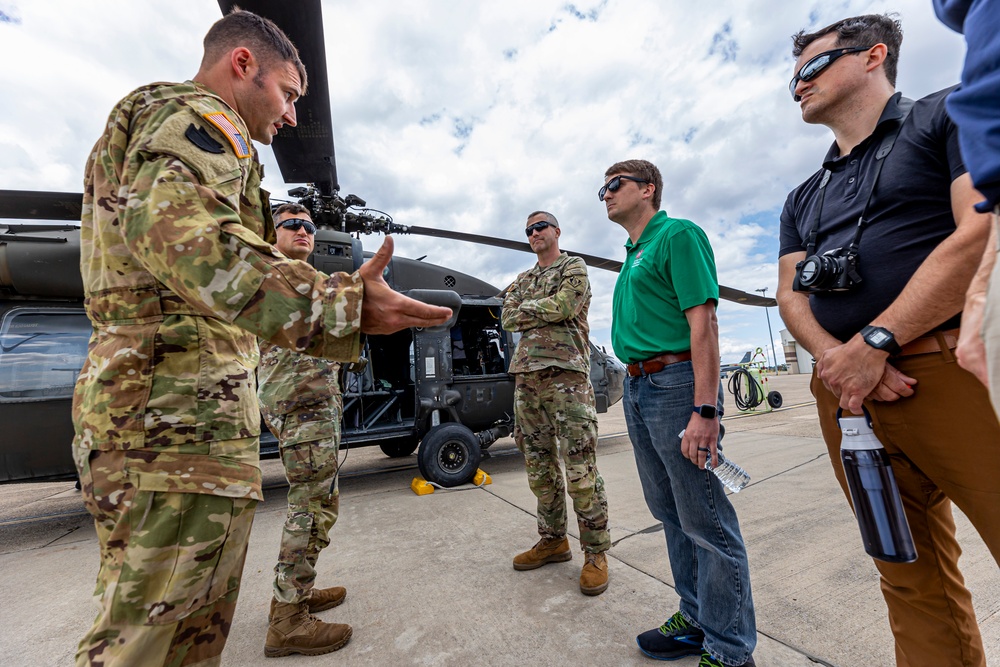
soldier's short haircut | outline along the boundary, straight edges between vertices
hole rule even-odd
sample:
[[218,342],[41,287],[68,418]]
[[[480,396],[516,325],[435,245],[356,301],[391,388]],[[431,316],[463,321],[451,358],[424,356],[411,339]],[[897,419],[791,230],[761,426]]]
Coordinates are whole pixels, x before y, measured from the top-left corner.
[[282,214],[300,215],[303,214],[307,215],[311,219],[310,211],[304,206],[300,204],[292,202],[284,203],[273,210],[273,216],[276,217]]
[[202,68],[206,68],[237,47],[245,47],[251,51],[264,69],[278,62],[294,64],[298,72],[303,96],[307,88],[307,74],[296,47],[280,28],[268,19],[235,6],[228,15],[214,23],[203,40],[204,52]]
[[903,37],[901,24],[896,14],[889,13],[880,15],[870,14],[843,19],[812,33],[807,33],[803,30],[792,36],[793,46],[792,54],[797,59],[812,42],[829,34],[836,33],[837,39],[835,43],[836,47],[869,47],[882,42],[887,46],[888,53],[884,63],[885,74],[890,84],[895,87],[896,83],[898,59]]
[[651,202],[655,210],[660,210],[663,182],[661,174],[657,167],[648,161],[639,159],[631,159],[614,164],[605,171],[605,178],[618,174],[627,174],[643,180],[654,185],[655,189]]
[[546,221],[553,225],[555,227],[559,227],[558,221],[554,215],[546,211],[539,210],[532,213],[528,215],[527,220],[540,215],[544,217]]

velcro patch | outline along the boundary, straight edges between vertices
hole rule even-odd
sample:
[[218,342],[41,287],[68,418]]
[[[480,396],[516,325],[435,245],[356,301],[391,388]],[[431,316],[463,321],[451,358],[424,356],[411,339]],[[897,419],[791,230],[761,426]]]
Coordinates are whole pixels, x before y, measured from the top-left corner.
[[228,117],[225,113],[221,112],[204,113],[202,116],[220,130],[226,137],[232,145],[238,158],[245,158],[251,155],[250,149],[248,143],[234,123]]
[[192,122],[185,132],[185,137],[195,145],[205,151],[214,154],[220,154],[224,153],[224,147],[209,134],[205,128],[197,127]]

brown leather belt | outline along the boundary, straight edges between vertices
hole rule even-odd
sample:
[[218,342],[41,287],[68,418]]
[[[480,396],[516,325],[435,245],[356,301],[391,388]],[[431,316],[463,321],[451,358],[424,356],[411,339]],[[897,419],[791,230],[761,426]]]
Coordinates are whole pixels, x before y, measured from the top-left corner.
[[673,364],[691,360],[692,356],[690,351],[686,351],[679,353],[664,353],[643,361],[631,363],[627,365],[627,369],[629,376],[635,376],[653,374],[658,372],[667,366]]
[[960,329],[956,328],[950,330],[933,332],[921,337],[901,346],[901,352],[898,356],[906,356],[939,352],[945,349],[953,349],[957,346]]

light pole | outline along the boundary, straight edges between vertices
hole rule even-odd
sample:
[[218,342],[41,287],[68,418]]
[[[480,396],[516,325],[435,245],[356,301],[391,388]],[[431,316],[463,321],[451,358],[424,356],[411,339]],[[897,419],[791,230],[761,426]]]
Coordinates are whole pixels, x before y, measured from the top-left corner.
[[[773,336],[770,323],[768,309],[765,305],[765,312],[767,320],[768,325],[769,337],[772,350],[772,355],[774,362],[775,373],[777,371],[777,361],[776,354],[773,341]],[[766,292],[768,288],[767,287],[763,288],[754,290],[760,292],[766,299]]]

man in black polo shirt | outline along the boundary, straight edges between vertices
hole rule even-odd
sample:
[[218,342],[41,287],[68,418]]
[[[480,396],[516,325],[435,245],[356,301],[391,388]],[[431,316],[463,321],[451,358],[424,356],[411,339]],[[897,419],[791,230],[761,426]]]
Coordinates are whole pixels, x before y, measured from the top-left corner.
[[[812,384],[824,436],[838,481],[847,493],[839,451],[841,434],[836,421],[837,408],[861,414],[863,404],[871,415],[876,434],[889,452],[919,557],[913,564],[877,563],[895,640],[897,665],[985,665],[984,649],[970,598],[957,564],[959,555],[950,501],[962,508],[1000,562],[1000,429],[983,385],[956,364],[953,352],[964,292],[979,262],[988,228],[972,207],[979,200],[960,157],[956,129],[945,111],[946,90],[911,103],[894,92],[896,66],[902,35],[898,22],[888,16],[868,15],[843,20],[814,33],[793,36],[796,74],[789,87],[806,123],[827,125],[836,137],[819,170],[789,195],[782,213],[778,300],[782,316],[792,334],[817,359]],[[817,261],[806,257],[842,250]]]

